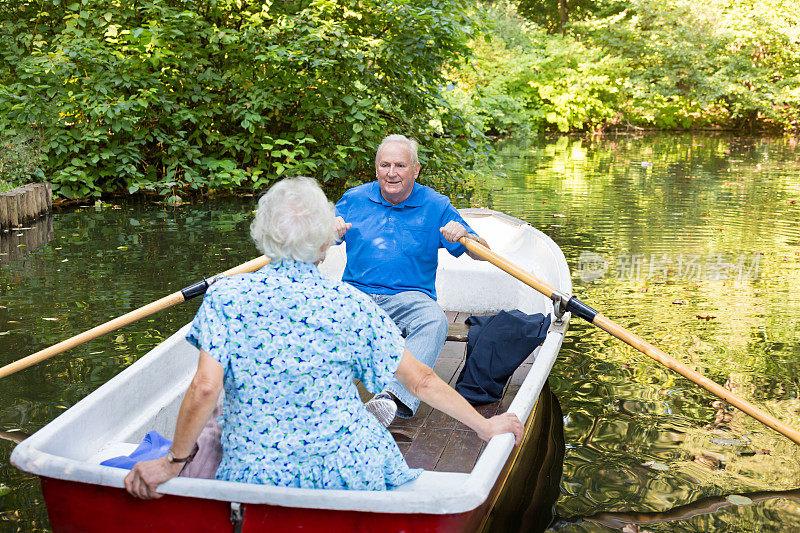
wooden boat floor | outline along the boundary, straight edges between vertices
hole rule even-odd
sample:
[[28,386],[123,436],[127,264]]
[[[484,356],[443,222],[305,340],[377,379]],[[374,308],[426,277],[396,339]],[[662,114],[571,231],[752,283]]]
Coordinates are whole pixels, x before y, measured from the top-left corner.
[[[449,416],[422,403],[414,416],[408,419],[397,418],[389,428],[410,467],[436,471],[470,473],[485,445],[475,432]],[[471,313],[445,311],[451,325],[450,334],[433,369],[438,376],[454,387],[465,362],[467,327],[464,323]],[[477,411],[487,417],[506,411],[532,366],[533,359],[528,357],[509,380],[499,401],[475,407]],[[371,396],[359,382],[359,391],[363,401],[368,400]]]

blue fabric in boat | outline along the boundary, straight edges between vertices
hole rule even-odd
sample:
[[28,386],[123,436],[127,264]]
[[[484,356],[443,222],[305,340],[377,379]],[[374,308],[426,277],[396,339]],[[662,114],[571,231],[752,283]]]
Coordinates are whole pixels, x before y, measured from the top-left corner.
[[172,442],[161,435],[154,430],[147,433],[138,447],[128,456],[121,456],[108,459],[100,463],[101,465],[127,469],[131,469],[137,462],[155,459],[165,456],[169,450]]
[[518,310],[508,312],[502,311],[496,315],[478,316],[470,316],[466,322],[469,327],[466,361],[463,369],[457,381],[455,389],[473,405],[485,404],[499,400],[509,378],[524,360],[540,345],[544,342],[551,320],[549,315],[538,314],[528,315]]

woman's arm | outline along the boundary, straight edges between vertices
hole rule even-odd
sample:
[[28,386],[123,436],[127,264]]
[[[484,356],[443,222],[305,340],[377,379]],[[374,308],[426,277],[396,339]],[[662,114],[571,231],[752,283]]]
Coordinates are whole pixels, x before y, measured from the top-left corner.
[[432,369],[416,360],[409,351],[405,350],[395,376],[408,391],[434,408],[439,410],[463,423],[475,431],[481,439],[488,441],[495,435],[505,433],[513,433],[515,437],[515,444],[519,445],[522,439],[523,427],[517,416],[512,413],[506,413],[487,419],[479,413],[458,393],[434,373]]
[[[197,439],[215,406],[223,384],[224,368],[205,351],[200,350],[198,368],[183,400],[179,411],[173,443],[171,447],[174,457],[183,458],[191,454]],[[161,495],[155,492],[158,486],[179,474],[186,463],[170,463],[165,456],[154,460],[137,463],[125,479],[125,488],[134,496],[144,499],[160,499]]]

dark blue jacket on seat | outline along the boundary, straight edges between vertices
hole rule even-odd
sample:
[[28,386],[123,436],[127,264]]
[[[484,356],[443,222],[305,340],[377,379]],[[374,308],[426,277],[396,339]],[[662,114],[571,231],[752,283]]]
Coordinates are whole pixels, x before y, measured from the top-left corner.
[[466,361],[463,369],[457,381],[455,389],[473,405],[489,403],[500,399],[504,388],[509,378],[523,361],[544,341],[551,321],[549,316],[541,314],[528,315],[518,310],[508,312],[502,311],[496,315],[478,316],[470,316],[466,322],[470,327],[468,337]]

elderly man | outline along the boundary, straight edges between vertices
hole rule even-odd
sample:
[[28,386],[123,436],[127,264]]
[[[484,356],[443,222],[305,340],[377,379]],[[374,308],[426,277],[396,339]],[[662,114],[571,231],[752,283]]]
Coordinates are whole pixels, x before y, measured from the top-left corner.
[[[347,260],[343,280],[371,296],[389,315],[399,327],[405,338],[405,347],[421,362],[433,368],[447,335],[448,321],[441,307],[436,303],[435,276],[438,263],[438,249],[443,247],[456,258],[467,250],[457,240],[465,236],[486,245],[485,241],[476,235],[445,196],[426,186],[415,183],[421,168],[417,156],[417,143],[401,135],[390,135],[384,139],[377,151],[375,164],[377,180],[348,190],[336,205],[336,229],[346,242]],[[367,408],[384,426],[388,426],[396,415],[406,418],[414,416],[420,401],[395,380],[367,403]]]

